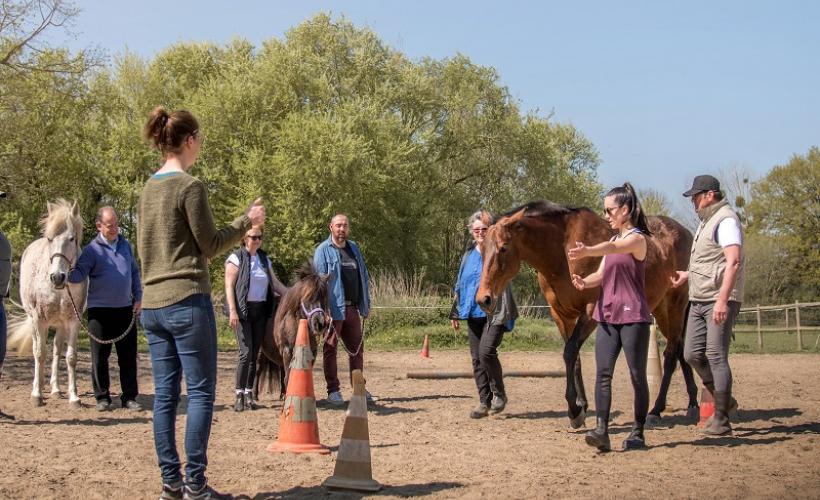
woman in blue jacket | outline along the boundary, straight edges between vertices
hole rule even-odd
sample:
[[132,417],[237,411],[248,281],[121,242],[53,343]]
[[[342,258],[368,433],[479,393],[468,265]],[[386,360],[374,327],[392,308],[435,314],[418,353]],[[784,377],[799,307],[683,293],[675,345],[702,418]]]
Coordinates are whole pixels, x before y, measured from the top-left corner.
[[503,338],[504,333],[512,330],[517,316],[517,309],[511,293],[511,285],[507,286],[497,304],[494,314],[489,318],[475,301],[483,264],[481,246],[491,221],[491,215],[485,211],[478,211],[469,218],[468,226],[473,238],[462,258],[457,281],[455,287],[455,300],[450,316],[453,329],[458,331],[460,327],[459,320],[466,320],[474,375],[479,395],[479,405],[470,412],[470,417],[476,419],[486,417],[490,412],[498,413],[504,410],[507,400],[503,379],[503,374],[497,350]]

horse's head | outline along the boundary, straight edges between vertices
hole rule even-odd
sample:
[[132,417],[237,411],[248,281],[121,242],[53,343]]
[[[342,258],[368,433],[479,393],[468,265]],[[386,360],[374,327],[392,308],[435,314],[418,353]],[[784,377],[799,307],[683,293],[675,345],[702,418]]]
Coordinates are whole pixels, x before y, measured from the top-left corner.
[[56,289],[62,289],[66,284],[69,269],[74,265],[79,254],[82,237],[83,222],[76,202],[69,202],[60,198],[54,203],[47,203],[48,213],[41,221],[42,233],[47,242],[49,261],[49,278]]
[[329,309],[329,294],[328,289],[329,275],[319,275],[311,263],[307,262],[297,273],[297,284],[300,288],[299,293],[302,314],[308,321],[310,331],[314,333],[324,332],[331,326],[332,320]]
[[492,313],[495,309],[497,299],[505,288],[516,275],[520,269],[521,259],[519,246],[520,240],[519,236],[522,231],[521,221],[524,216],[524,209],[511,215],[502,217],[494,224],[490,226],[481,247],[483,267],[476,299],[477,304],[488,314]]

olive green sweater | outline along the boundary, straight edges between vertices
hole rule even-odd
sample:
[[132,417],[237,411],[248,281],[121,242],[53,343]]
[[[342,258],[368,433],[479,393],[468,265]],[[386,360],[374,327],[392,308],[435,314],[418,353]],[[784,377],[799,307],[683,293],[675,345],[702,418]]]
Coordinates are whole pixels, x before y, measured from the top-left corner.
[[236,245],[252,223],[245,214],[237,218],[228,226],[218,230],[215,225],[203,182],[185,173],[169,173],[152,176],[145,184],[139,201],[138,240],[138,251],[141,262],[144,289],[142,307],[149,309],[169,306],[195,294],[209,294],[211,290],[208,269],[208,260]]

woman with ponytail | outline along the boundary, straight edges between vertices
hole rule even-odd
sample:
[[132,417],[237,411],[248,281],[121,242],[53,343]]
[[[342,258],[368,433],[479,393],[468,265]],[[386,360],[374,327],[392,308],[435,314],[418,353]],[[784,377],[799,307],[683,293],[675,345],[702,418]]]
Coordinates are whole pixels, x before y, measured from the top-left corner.
[[[155,389],[153,424],[155,445],[162,478],[161,499],[196,499],[221,497],[207,483],[205,474],[216,384],[216,330],[208,268],[209,260],[234,246],[252,226],[264,224],[265,209],[258,199],[228,226],[216,228],[204,183],[188,173],[199,155],[203,137],[196,119],[189,111],[179,110],[169,113],[159,106],[151,114],[145,127],[144,136],[162,155],[162,166],[146,182],[139,201],[138,248],[143,268],[144,287],[141,319],[149,345]],[[188,399],[185,439],[186,465],[184,484],[175,439],[176,410],[180,395],[180,382],[185,376]]]
[[569,252],[569,260],[576,260],[588,257],[603,257],[597,270],[585,278],[572,274],[573,285],[579,290],[598,287],[602,288],[593,317],[598,323],[595,346],[597,372],[595,394],[597,427],[586,435],[586,443],[602,451],[610,451],[608,426],[611,403],[611,385],[615,364],[623,347],[634,392],[634,427],[623,443],[624,450],[645,448],[644,427],[648,411],[649,395],[646,373],[649,340],[650,312],[645,293],[645,261],[647,254],[647,237],[651,235],[639,201],[631,184],[626,183],[622,186],[611,189],[604,198],[604,216],[618,234],[608,241],[590,247],[579,242]]

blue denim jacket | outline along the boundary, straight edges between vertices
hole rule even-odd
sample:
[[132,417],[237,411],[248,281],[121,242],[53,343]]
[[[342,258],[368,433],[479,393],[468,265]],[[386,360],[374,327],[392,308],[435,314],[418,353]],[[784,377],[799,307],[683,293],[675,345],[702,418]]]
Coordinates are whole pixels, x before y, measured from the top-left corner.
[[[329,282],[330,308],[333,320],[344,320],[345,303],[344,291],[340,273],[340,260],[339,251],[333,244],[331,237],[318,245],[314,254],[314,264],[319,274],[330,274]],[[351,248],[357,261],[362,289],[362,299],[358,304],[359,313],[364,317],[368,316],[370,310],[369,277],[362,255],[357,245],[348,239],[347,243]]]
[[[483,265],[483,258],[472,243],[463,256],[460,265],[458,277],[454,289],[455,299],[449,318],[462,320],[472,318],[481,318],[487,316],[475,301],[475,296],[478,289]],[[518,316],[517,307],[512,295],[512,285],[508,284],[497,303],[493,315],[489,320],[490,325],[504,325],[507,331],[512,331]]]

